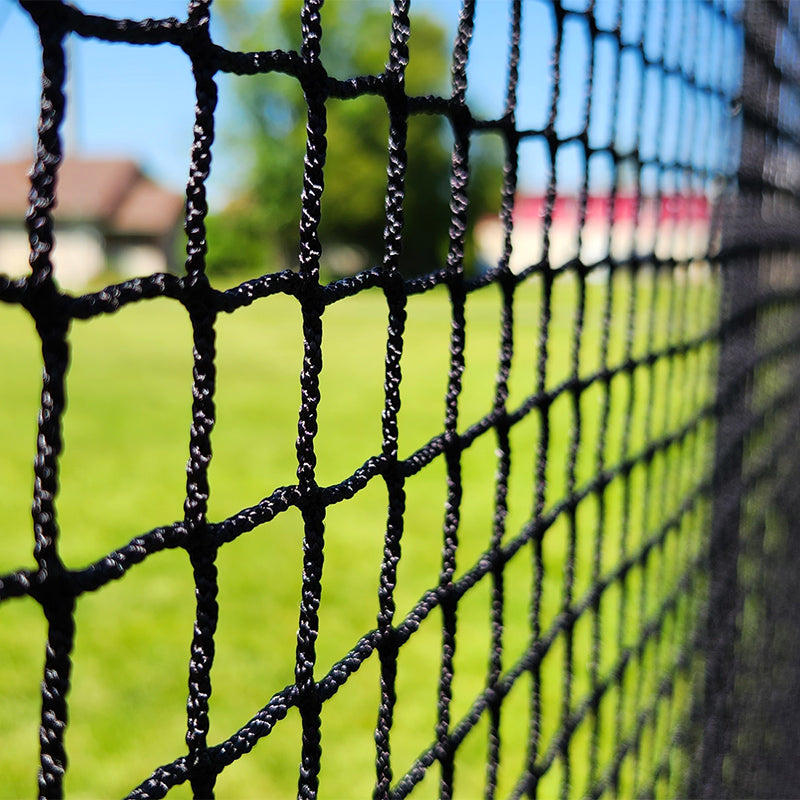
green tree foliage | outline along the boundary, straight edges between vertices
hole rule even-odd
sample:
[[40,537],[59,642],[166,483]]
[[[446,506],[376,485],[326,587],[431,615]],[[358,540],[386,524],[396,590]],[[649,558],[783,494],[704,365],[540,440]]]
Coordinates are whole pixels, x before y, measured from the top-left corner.
[[[218,270],[255,272],[295,265],[297,256],[301,190],[306,137],[306,105],[299,82],[294,77],[275,73],[235,78],[230,82],[239,106],[234,145],[244,176],[235,198],[223,212],[209,219],[209,267]],[[323,265],[339,273],[380,262],[383,242],[389,123],[386,104],[381,96],[365,96],[348,100],[330,99],[327,104],[327,155],[320,235],[323,245]],[[447,248],[449,220],[449,187],[452,138],[448,120],[437,116],[416,114],[409,119],[402,270],[407,274],[418,274],[442,266]],[[322,60],[329,74],[340,79],[382,72],[388,55],[391,20],[388,3],[330,2],[323,7]],[[300,4],[297,0],[278,0],[265,10],[240,0],[223,0],[218,4],[231,46],[246,51],[269,49],[299,50],[301,43]],[[410,95],[449,94],[450,46],[440,25],[427,16],[413,15],[405,91]],[[500,159],[487,159],[485,142],[474,138],[471,157],[470,220],[499,205]]]

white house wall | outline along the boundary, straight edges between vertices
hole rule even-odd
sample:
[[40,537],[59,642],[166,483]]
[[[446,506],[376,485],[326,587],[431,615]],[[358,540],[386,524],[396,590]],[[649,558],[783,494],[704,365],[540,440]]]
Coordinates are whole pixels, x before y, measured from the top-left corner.
[[168,268],[166,257],[162,249],[155,244],[139,243],[126,243],[125,245],[115,246],[112,251],[111,256],[112,264],[115,274],[125,278],[146,275],[159,272],[166,272]]
[[[102,239],[94,229],[90,228],[77,227],[64,230],[57,230],[55,236],[55,246],[52,257],[55,277],[62,288],[72,290],[80,290],[104,270],[106,265]],[[18,229],[0,228],[0,272],[13,277],[18,277],[29,273],[28,257],[30,249],[26,233]]]
[[[80,291],[105,271],[112,270],[116,275],[124,278],[167,271],[168,265],[163,249],[157,244],[128,242],[114,245],[107,254],[102,236],[96,229],[89,227],[72,227],[56,231],[56,245],[53,255],[54,272],[59,285],[65,290]],[[27,235],[20,227],[0,227],[0,273],[13,277],[18,277],[29,274],[28,260],[30,249]]]

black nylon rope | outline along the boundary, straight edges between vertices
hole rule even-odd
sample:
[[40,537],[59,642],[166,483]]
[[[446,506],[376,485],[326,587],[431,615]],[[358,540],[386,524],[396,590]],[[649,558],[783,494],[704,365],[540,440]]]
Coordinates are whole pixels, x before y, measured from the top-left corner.
[[[307,0],[300,15],[301,50],[229,51],[212,40],[210,1],[190,0],[186,19],[109,19],[60,3],[19,0],[40,32],[44,85],[29,200],[30,275],[18,280],[0,276],[0,300],[26,308],[41,339],[43,374],[33,497],[34,568],[0,575],[0,602],[27,595],[41,605],[48,627],[42,695],[39,789],[41,797],[63,797],[75,603],[164,549],[186,549],[193,574],[196,609],[189,656],[186,753],[153,770],[129,796],[152,799],[187,781],[196,797],[212,797],[217,776],[277,729],[293,707],[302,721],[297,797],[316,798],[325,748],[320,726],[323,706],[374,653],[378,663],[374,798],[405,798],[431,772],[442,798],[696,793],[708,797],[795,786],[790,734],[779,756],[767,750],[769,724],[790,725],[799,694],[789,687],[779,700],[754,689],[749,670],[765,669],[774,685],[798,687],[788,662],[800,644],[775,626],[800,618],[800,609],[770,576],[791,574],[800,408],[800,279],[794,276],[800,192],[794,178],[800,146],[795,106],[800,77],[790,55],[800,42],[797,9],[789,3],[711,2],[604,6],[540,0],[553,21],[546,121],[539,128],[518,125],[534,6],[509,0],[503,116],[485,119],[470,102],[470,50],[485,0],[464,0],[453,45],[450,95],[408,95],[404,73],[414,51],[414,13],[410,0],[392,0],[386,67],[379,75],[328,75],[320,46],[325,31],[321,0]],[[69,33],[102,41],[182,48],[190,58],[197,96],[185,207],[186,256],[184,277],[153,273],[77,297],[59,290],[54,239],[66,73],[63,43]],[[192,417],[183,519],[152,529],[81,570],[62,562],[56,503],[73,318],[84,320],[160,297],[178,301],[193,330]],[[212,167],[218,72],[240,75],[285,74],[298,82],[306,99],[307,119],[297,269],[254,276],[223,292],[206,273],[206,186]],[[297,483],[264,490],[263,499],[217,522],[207,518],[215,411],[217,318],[280,294],[297,300],[304,342],[296,445]],[[217,554],[226,543],[262,529],[293,506],[303,518],[303,558],[293,685],[265,688],[265,704],[236,732],[212,730],[212,670],[219,619]],[[316,454],[325,308],[374,287],[387,304],[381,451],[328,487],[317,483]],[[379,265],[324,285],[320,273],[329,98],[344,102],[367,95],[382,96],[389,124],[383,250]],[[375,478],[384,484],[387,502],[375,622],[323,676],[316,665],[324,571],[326,508],[358,496]],[[446,117],[453,135],[447,256],[416,278],[402,274],[409,119],[418,113]],[[450,301],[450,355],[442,428],[427,442],[398,442],[408,298],[444,284]],[[406,482],[441,458],[447,481],[438,581],[398,618],[396,592],[406,530]],[[442,613],[436,720],[428,745],[412,763],[399,762],[391,744],[397,705],[418,701],[397,693],[398,654],[429,616]],[[470,188],[477,136],[499,136],[504,151],[499,202],[500,259],[478,275],[469,274]],[[491,404],[483,417],[469,419],[460,403],[472,332],[468,312],[473,296],[499,292],[499,340]],[[464,455],[486,433],[496,442],[495,486],[485,548],[475,562],[463,564]],[[488,586],[486,680],[464,714],[456,716],[456,648],[472,648],[461,600],[484,580]],[[540,254],[512,268],[521,223],[515,214],[525,147],[535,142],[547,153]],[[575,254],[563,265],[553,263],[566,173],[563,159],[571,147],[579,152]],[[527,645],[513,663],[505,650],[511,598],[520,591],[505,569],[522,559],[530,571]],[[537,288],[536,346],[524,398],[510,401],[510,383],[524,366],[518,299],[529,283]],[[578,131],[560,133],[572,67],[568,42],[576,31],[587,47]],[[590,206],[600,163],[610,171],[601,255],[588,253]],[[486,769],[483,787],[460,783],[459,754],[484,722]],[[698,252],[682,251],[696,195],[708,201],[707,242]],[[531,480],[530,507],[522,527],[510,528],[513,481],[527,467]],[[528,727],[523,764],[506,758],[505,721],[521,713]],[[573,286],[566,369],[557,365],[562,288]],[[600,51],[611,47],[608,130],[601,132]],[[535,452],[524,452],[513,437],[523,423],[536,429]],[[630,233],[619,233],[626,195],[632,196]],[[571,428],[563,438],[556,411],[567,404]],[[755,290],[731,302],[743,274]],[[635,120],[622,110],[633,80]],[[596,347],[596,366],[583,363],[588,347]],[[507,701],[521,684],[527,700]],[[675,208],[672,222],[661,218],[667,203]],[[651,210],[658,230],[646,231]]]
[[390,120],[389,162],[387,170],[386,214],[383,271],[395,279],[383,285],[389,311],[384,387],[385,407],[382,419],[382,453],[389,463],[384,475],[389,501],[379,591],[378,631],[383,634],[379,648],[381,667],[381,697],[375,734],[376,748],[376,780],[373,794],[376,800],[388,797],[393,777],[390,740],[396,696],[395,686],[399,648],[393,625],[396,608],[394,593],[397,580],[397,568],[400,561],[405,509],[405,477],[398,459],[399,431],[397,417],[401,402],[400,391],[403,336],[406,319],[406,298],[398,270],[402,246],[403,216],[403,201],[407,160],[406,144],[408,123],[408,109],[405,91],[405,70],[409,59],[408,41],[410,36],[409,3],[399,0],[392,5],[391,45],[386,75],[394,80],[393,102],[388,104]]

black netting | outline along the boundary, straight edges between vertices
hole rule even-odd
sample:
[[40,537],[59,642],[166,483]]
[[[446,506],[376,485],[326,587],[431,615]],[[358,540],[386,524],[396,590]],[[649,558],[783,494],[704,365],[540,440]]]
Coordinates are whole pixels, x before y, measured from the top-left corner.
[[[374,796],[403,798],[428,777],[442,796],[790,796],[797,790],[797,555],[800,285],[796,268],[800,142],[797,7],[784,2],[510,3],[510,30],[495,55],[507,63],[503,112],[488,119],[468,102],[468,78],[477,2],[464,0],[453,50],[450,94],[409,96],[404,71],[414,56],[414,18],[407,0],[393,2],[385,71],[356,77],[328,73],[319,52],[325,17],[321,1],[307,0],[301,12],[302,47],[297,51],[230,52],[211,40],[209,2],[191,0],[186,20],[109,20],[60,3],[21,1],[42,36],[43,90],[29,209],[30,273],[19,280],[0,276],[0,299],[30,313],[41,341],[44,372],[35,463],[33,514],[36,567],[0,575],[0,601],[39,603],[47,621],[46,664],[42,685],[40,795],[61,797],[67,761],[65,749],[76,605],[163,550],[182,549],[189,555],[197,602],[190,656],[186,748],[178,741],[163,766],[145,765],[132,797],[159,797],[187,781],[196,796],[211,796],[218,776],[267,737],[295,736],[300,763],[298,797],[316,797],[327,752],[320,719],[364,663],[375,661]],[[185,274],[151,274],[78,297],[58,289],[57,209],[68,34],[107,41],[181,48],[190,58],[198,96],[185,213]],[[56,510],[72,324],[162,297],[179,303],[193,332],[192,415],[183,520],[150,530],[84,568],[64,558]],[[261,274],[223,291],[205,274],[207,193],[219,75],[289,75],[303,90],[308,112],[297,269]],[[303,346],[294,484],[263,487],[263,500],[217,521],[208,516],[215,404],[217,320],[282,295],[297,303]],[[216,632],[225,622],[218,598],[221,549],[246,534],[259,535],[293,508],[302,519],[302,571],[293,684],[263,687],[262,699],[238,730],[209,731]],[[383,98],[388,131],[383,254],[380,264],[328,283],[320,282],[328,104],[354,102],[366,94]],[[319,484],[316,447],[325,336],[322,315],[371,290],[384,296],[384,324],[363,335],[386,338],[381,448],[360,465],[340,453],[341,482]],[[342,647],[327,672],[317,665],[317,636],[324,634],[326,512],[382,486],[386,517],[353,536],[353,563],[369,535],[383,538],[377,585],[377,625]],[[422,114],[442,117],[453,134],[446,256],[409,276],[402,262],[409,126]],[[403,392],[404,342],[410,300],[444,290],[450,302],[449,367],[441,428],[428,440],[402,442],[401,403],[442,401]],[[488,137],[503,145],[495,261],[479,272],[469,249],[471,153]],[[499,340],[491,399],[483,416],[466,415],[461,401],[471,362],[471,309],[490,292],[496,300]],[[437,625],[437,695],[398,693],[398,666],[417,637]],[[406,529],[406,502],[417,475],[439,469],[444,501],[440,531]],[[392,748],[395,716],[406,706],[436,703],[435,719],[417,759],[400,758]],[[424,547],[439,558],[438,572],[408,611],[397,600],[410,552]],[[537,13],[552,22],[548,75],[537,72],[526,46]],[[526,218],[519,169],[533,151],[542,155],[540,204]],[[458,654],[478,648],[485,664],[483,687],[464,695]],[[475,554],[459,538],[476,507],[470,496],[485,498],[485,542]],[[460,782],[464,748],[479,738],[486,773],[480,784]],[[546,115],[536,127],[523,109],[529,81],[549,85]],[[470,482],[472,452],[494,460],[494,492]],[[506,639],[514,627],[526,627],[526,645],[509,656]],[[506,757],[512,721],[521,758]],[[525,474],[530,490],[522,502],[517,487]],[[298,711],[302,735],[284,720]],[[563,110],[576,96],[579,115]]]

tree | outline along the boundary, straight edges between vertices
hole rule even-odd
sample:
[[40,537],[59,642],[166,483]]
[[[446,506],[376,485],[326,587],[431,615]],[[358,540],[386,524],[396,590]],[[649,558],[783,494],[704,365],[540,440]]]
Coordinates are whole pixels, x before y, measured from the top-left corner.
[[[273,74],[235,78],[239,113],[235,146],[245,159],[246,177],[233,203],[209,222],[209,265],[213,269],[272,267],[296,264],[307,107],[298,81],[291,76]],[[327,154],[320,234],[323,244],[323,265],[340,272],[379,262],[383,244],[388,132],[388,113],[384,99],[376,95],[344,100],[330,99],[327,104]],[[415,114],[409,119],[402,267],[407,274],[416,274],[441,267],[447,246],[451,136],[446,118]],[[337,1],[323,7],[322,59],[329,73],[339,79],[382,72],[388,53],[391,18],[387,7]],[[282,0],[259,12],[239,0],[222,0],[219,8],[233,47],[243,50],[301,49],[300,3],[295,0]],[[442,27],[429,17],[417,15],[412,20],[409,63],[406,75],[406,91],[411,95],[449,92],[449,47]],[[490,169],[478,146],[472,162],[471,219],[489,207],[488,174],[495,173],[493,205],[498,205],[500,166],[496,159]],[[349,264],[337,263],[336,255],[350,254]]]

